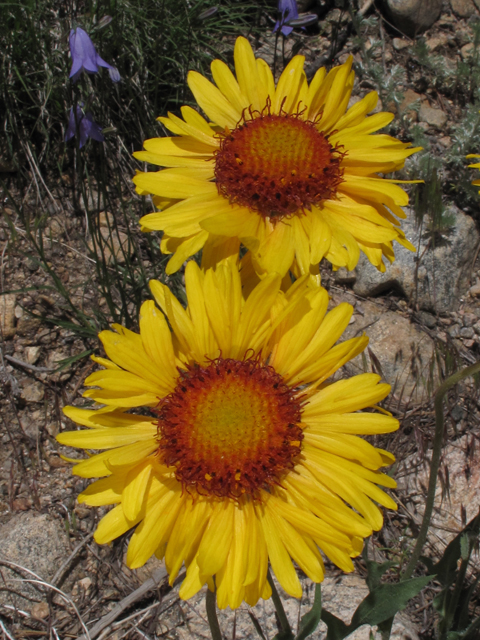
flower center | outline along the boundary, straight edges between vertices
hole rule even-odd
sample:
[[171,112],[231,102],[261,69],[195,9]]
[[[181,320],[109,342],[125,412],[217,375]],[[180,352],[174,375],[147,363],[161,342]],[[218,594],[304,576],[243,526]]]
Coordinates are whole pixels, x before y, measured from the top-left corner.
[[340,166],[343,153],[330,145],[326,136],[317,130],[316,123],[300,119],[300,114],[270,114],[268,104],[266,109],[250,120],[243,120],[234,130],[223,135],[215,159],[215,177],[219,193],[234,203],[244,206],[276,221],[286,216],[309,210],[313,204],[319,204],[324,200],[335,196],[337,188],[342,181],[343,170]]
[[199,494],[238,498],[246,492],[254,496],[261,489],[280,482],[286,473],[294,466],[301,451],[302,430],[299,424],[301,417],[301,406],[293,391],[272,367],[264,366],[256,359],[237,360],[220,358],[205,367],[196,365],[183,372],[173,393],[163,399],[157,410],[159,446],[164,462],[176,468],[176,476],[185,488],[195,488]]

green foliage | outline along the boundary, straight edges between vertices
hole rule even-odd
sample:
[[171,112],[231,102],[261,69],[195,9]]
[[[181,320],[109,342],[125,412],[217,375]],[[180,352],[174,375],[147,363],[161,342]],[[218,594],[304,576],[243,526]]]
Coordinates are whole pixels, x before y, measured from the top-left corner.
[[[322,611],[322,619],[328,626],[327,640],[342,640],[364,624],[372,626],[384,623],[394,616],[397,612],[405,608],[409,600],[416,596],[431,580],[432,576],[423,576],[394,583],[380,583],[375,586],[359,605],[356,610],[349,625],[346,624],[331,613]],[[375,584],[382,570],[377,566],[370,568],[375,571],[376,577],[373,581]],[[385,570],[390,567],[392,563],[387,563]]]
[[361,61],[355,63],[355,70],[359,78],[370,80],[374,88],[378,93],[383,105],[391,104],[398,108],[403,99],[403,94],[398,88],[399,85],[405,82],[405,70],[399,65],[395,65],[387,70],[382,63],[376,59],[378,52],[382,45],[381,41],[377,39],[370,43],[371,46],[367,49],[366,45],[368,33],[377,27],[378,21],[377,17],[367,17],[361,16],[357,13],[352,13],[352,22],[356,35],[353,39],[354,46],[360,50],[361,54]]
[[296,640],[303,640],[315,631],[321,619],[322,608],[321,589],[321,584],[315,584],[315,591],[314,602],[310,611],[303,616],[302,617],[299,632],[296,637]]
[[[129,0],[96,0],[58,7],[54,0],[39,3],[33,0],[23,0],[4,6],[0,28],[0,45],[4,54],[0,63],[0,122],[4,135],[0,142],[0,156],[16,171],[2,186],[3,197],[9,198],[29,246],[26,254],[38,262],[60,299],[59,312],[41,319],[73,330],[81,336],[93,336],[112,321],[131,327],[137,323],[140,305],[148,295],[148,281],[153,278],[165,279],[166,257],[160,253],[157,236],[141,233],[138,228],[139,217],[154,209],[151,200],[137,197],[130,181],[138,165],[131,156],[133,151],[140,150],[146,138],[163,135],[155,118],[192,100],[186,81],[188,71],[193,68],[207,75],[212,58],[230,59],[234,35],[256,32],[266,0],[256,3],[240,0],[224,0],[213,16],[205,17],[205,11],[217,5],[214,0],[150,0],[140,3]],[[50,262],[52,242],[48,228],[52,213],[82,222],[85,241],[83,257],[94,264],[94,269],[76,291],[66,287]],[[70,28],[81,25],[89,34],[99,54],[120,71],[121,83],[113,84],[104,68],[94,75],[82,74],[74,85],[68,78],[71,66],[68,41]],[[70,108],[82,101],[104,131],[105,143],[90,141],[80,150],[77,138],[65,145],[64,138]],[[168,280],[174,292],[181,296],[182,284],[180,274]],[[18,238],[18,233],[9,217],[4,215],[10,228],[12,245]],[[79,294],[83,300],[93,299],[86,312],[78,302]],[[108,212],[106,225],[99,220],[100,211]],[[64,201],[72,202],[74,211],[64,209]]]
[[[82,7],[81,3],[68,15],[51,0],[45,3],[22,1],[4,5],[0,30],[0,45],[4,54],[0,68],[0,109],[2,130],[5,134],[5,145],[10,157],[21,152],[24,144],[30,142],[42,165],[56,156],[64,164],[63,140],[68,110],[74,102],[81,99],[93,109],[95,121],[117,133],[115,144],[118,150],[138,148],[144,139],[158,133],[154,118],[189,99],[186,81],[187,70],[194,68],[205,73],[213,57],[225,58],[228,46],[223,43],[225,38],[252,31],[259,19],[264,4],[227,0],[221,4],[215,16],[202,20],[198,18],[205,10],[215,5],[214,0],[146,0],[140,3],[129,0],[96,0]],[[68,80],[71,62],[68,50],[68,37],[71,26],[81,25],[91,36],[100,55],[117,67],[123,79],[118,86],[113,86],[105,69],[98,75],[86,76],[74,85]],[[102,18],[109,14],[113,19],[107,26]]]
[[474,549],[478,542],[480,531],[480,512],[447,546],[441,559],[435,564],[428,558],[422,558],[428,567],[430,575],[435,575],[437,580],[441,583],[442,588],[433,601],[433,605],[439,615],[437,630],[437,636],[439,640],[454,640],[458,639],[471,640],[478,635],[480,627],[480,616],[471,620],[471,612],[474,608],[472,601],[476,589],[480,581],[480,576],[467,580],[467,569]]

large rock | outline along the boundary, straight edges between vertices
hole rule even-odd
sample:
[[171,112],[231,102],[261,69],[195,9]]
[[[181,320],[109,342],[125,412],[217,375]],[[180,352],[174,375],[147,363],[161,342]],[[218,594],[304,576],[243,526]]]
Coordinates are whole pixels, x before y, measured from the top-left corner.
[[[429,532],[429,540],[439,556],[446,546],[463,528],[462,511],[466,522],[474,518],[480,508],[480,449],[473,434],[467,434],[455,441],[447,444],[443,450],[440,470],[441,474],[436,487],[435,505]],[[418,454],[414,454],[402,461],[395,475],[398,485],[398,491],[416,522],[420,523],[424,512],[426,492],[429,479],[429,465],[427,460],[420,462]],[[431,451],[426,457],[431,460]]]
[[412,304],[417,304],[421,310],[445,313],[455,309],[461,296],[465,294],[468,288],[472,261],[474,257],[479,237],[474,221],[453,205],[451,211],[454,215],[454,226],[445,232],[442,238],[436,240],[435,248],[431,248],[431,237],[416,226],[413,211],[406,208],[407,219],[401,223],[407,237],[418,250],[416,254],[396,244],[394,264],[387,266],[385,273],[381,273],[369,263],[363,253],[356,269],[357,278],[354,287],[354,292],[362,296],[374,296],[391,289],[397,290],[406,296]]
[[[322,584],[322,606],[345,622],[349,623],[357,606],[369,593],[364,580],[355,574],[337,576],[327,576]],[[235,637],[239,640],[257,640],[258,636],[248,612],[250,609],[267,637],[272,638],[277,632],[273,603],[271,599],[265,602],[261,600],[254,608],[242,607],[234,613],[228,609],[219,613],[219,622],[225,638]],[[205,600],[205,588],[189,601],[190,606],[184,609],[185,626],[176,626],[176,632],[180,640],[189,640],[193,637],[209,637],[209,631],[206,623]],[[314,586],[311,581],[305,578],[303,584],[304,594],[301,601],[287,595],[279,588],[283,605],[293,631],[296,632],[299,618],[307,612],[313,604]],[[392,640],[418,640],[418,634],[413,624],[404,613],[400,613],[395,617],[391,636]],[[365,624],[349,636],[349,640],[369,640],[371,627]],[[325,637],[327,628],[321,621],[318,627],[311,637],[313,640]],[[162,616],[164,625],[168,628],[168,620]],[[372,629],[374,637],[376,629]]]
[[[21,566],[35,573],[42,579],[48,582],[52,578],[59,567],[68,556],[70,552],[67,536],[61,523],[47,515],[34,512],[28,512],[15,515],[5,524],[0,527],[0,539],[2,543],[0,551],[0,558]],[[41,592],[25,580],[35,579],[30,575],[21,572],[17,573],[9,569],[2,567],[2,575],[5,580],[0,591],[0,604],[15,606],[22,609],[31,608],[32,601],[45,599]]]
[[[386,382],[392,386],[391,400],[420,402],[430,396],[438,381],[438,376],[434,356],[434,341],[417,324],[411,323],[409,318],[392,311],[388,311],[382,306],[366,301],[361,304],[361,314],[354,314],[355,322],[349,325],[343,335],[343,340],[365,333],[370,337],[369,348],[365,354],[367,358],[367,370],[376,369]],[[364,372],[365,358],[361,355],[344,366],[350,376]],[[378,362],[382,370],[378,371]]]
[[429,29],[439,17],[442,9],[442,0],[383,0],[382,5],[385,12],[394,26],[402,33],[413,37]]
[[454,14],[461,18],[469,18],[477,13],[475,5],[472,0],[450,0],[451,7]]

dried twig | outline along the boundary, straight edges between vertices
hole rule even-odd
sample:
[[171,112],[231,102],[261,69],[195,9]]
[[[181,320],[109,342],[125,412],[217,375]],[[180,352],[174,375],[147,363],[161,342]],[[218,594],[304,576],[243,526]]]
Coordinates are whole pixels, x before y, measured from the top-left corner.
[[2,630],[5,636],[8,640],[15,640],[15,639],[8,631],[4,625],[1,619],[0,620],[0,627]]
[[93,640],[90,635],[88,630],[74,602],[69,596],[53,585],[45,581],[35,573],[27,568],[12,562],[0,558],[0,564],[17,572],[23,572],[33,577],[33,579],[23,579],[23,581],[32,584],[42,586],[54,591],[73,608],[85,633],[82,637],[85,640]]
[[[152,574],[152,577],[147,580],[137,589],[119,602],[117,606],[94,625],[89,632],[89,639],[94,640],[103,630],[114,622],[121,614],[125,610],[141,598],[151,590],[155,589],[168,576],[165,567],[161,567]],[[183,580],[185,574],[182,574],[175,582]],[[87,636],[83,635],[77,640],[87,640]]]
[[94,534],[93,532],[85,537],[82,541],[73,551],[70,555],[62,564],[55,574],[51,581],[53,585],[61,584],[62,580],[63,582],[64,575],[73,560],[86,544],[90,541]]
[[366,0],[362,7],[359,9],[358,14],[358,15],[362,16],[366,14],[369,9],[371,8],[374,3],[374,0]]
[[29,369],[37,373],[47,373],[54,372],[56,369],[44,367],[38,367],[34,365],[25,362],[14,357],[9,355],[6,355],[3,357],[14,365],[19,366],[26,369]]

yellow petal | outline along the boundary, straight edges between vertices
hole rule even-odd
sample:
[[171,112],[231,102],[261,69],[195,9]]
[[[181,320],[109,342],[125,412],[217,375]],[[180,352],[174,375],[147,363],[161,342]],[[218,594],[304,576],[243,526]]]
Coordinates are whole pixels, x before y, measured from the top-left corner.
[[194,71],[190,71],[187,78],[188,84],[194,96],[196,101],[209,119],[223,128],[225,127],[234,128],[240,119],[241,114],[225,97],[215,86],[200,74]]

